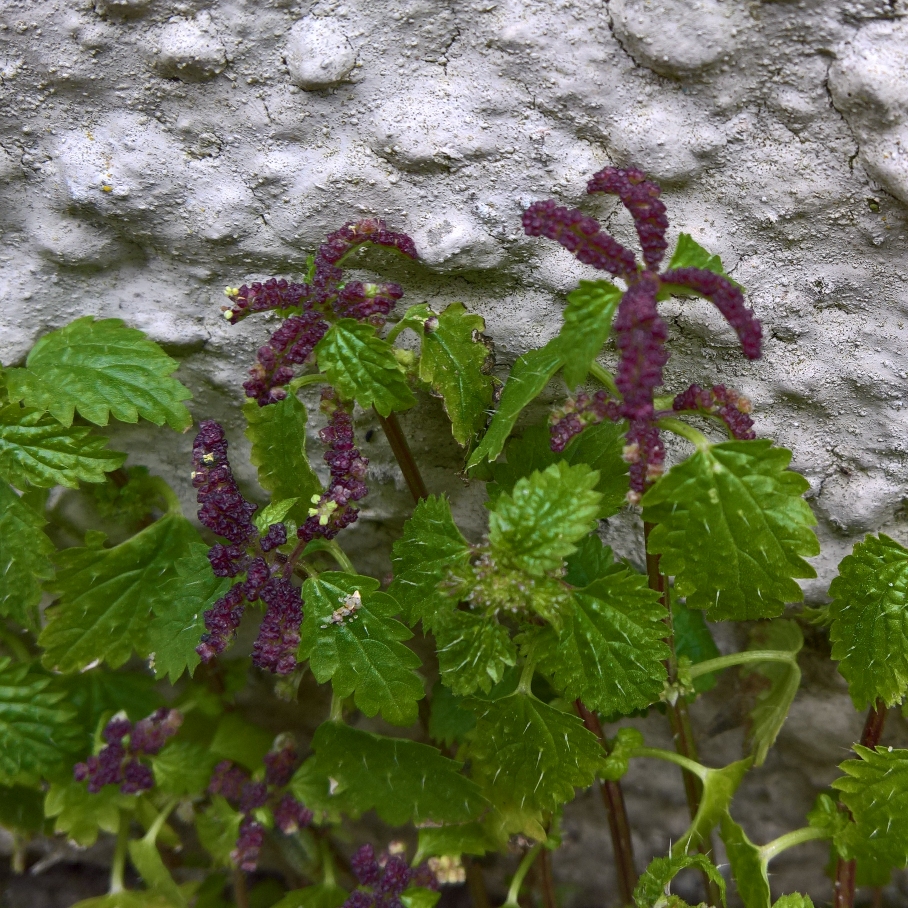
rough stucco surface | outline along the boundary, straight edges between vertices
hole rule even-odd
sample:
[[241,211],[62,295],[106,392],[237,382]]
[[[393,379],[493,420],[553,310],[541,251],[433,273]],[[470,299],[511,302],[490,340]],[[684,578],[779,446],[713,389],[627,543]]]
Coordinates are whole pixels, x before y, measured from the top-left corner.
[[[819,601],[841,556],[868,530],[908,539],[908,396],[906,244],[908,225],[908,7],[905,0],[587,0],[321,0],[300,4],[291,0],[3,0],[0,4],[0,288],[0,355],[4,364],[20,363],[37,336],[82,314],[123,317],[180,357],[195,416],[222,419],[238,452],[245,451],[237,413],[243,376],[268,328],[260,319],[232,328],[220,317],[223,287],[266,276],[299,274],[306,256],[328,231],[358,216],[377,215],[414,236],[423,258],[415,267],[372,255],[375,268],[405,285],[409,303],[461,301],[485,317],[502,376],[517,355],[556,332],[565,293],[587,271],[554,244],[522,236],[519,214],[531,200],[550,197],[582,206],[631,243],[629,221],[611,200],[584,196],[586,176],[608,163],[639,165],[663,184],[674,234],[684,229],[721,257],[766,326],[765,356],[746,364],[716,313],[702,301],[666,303],[672,329],[671,387],[723,379],[753,397],[759,430],[794,450],[794,466],[808,477],[824,550],[807,596]],[[738,816],[758,843],[800,825],[816,791],[828,783],[860,728],[840,681],[808,651],[806,682],[775,753],[746,783]],[[613,888],[601,805],[590,792],[568,810],[556,872],[580,904],[598,904]],[[481,489],[465,486],[451,471],[461,462],[436,401],[426,400],[403,421],[432,491],[448,491],[465,526],[482,529]],[[355,532],[359,563],[380,570],[388,545],[411,505],[380,430],[366,444],[375,490]],[[640,861],[665,847],[686,825],[678,777],[648,765],[635,767],[627,783]],[[146,425],[112,429],[116,444],[175,483],[190,514],[189,439]],[[740,717],[714,693],[695,713],[706,761],[717,764],[740,753]],[[821,846],[787,853],[774,868],[773,886],[828,897]],[[607,534],[620,553],[640,558],[639,526],[629,513],[613,521]],[[657,715],[644,723],[654,741],[666,734]],[[908,889],[890,888],[891,900],[908,903]],[[905,733],[899,717],[891,722],[893,744]],[[361,431],[376,427],[374,417],[363,414]],[[722,647],[742,645],[726,631]]]

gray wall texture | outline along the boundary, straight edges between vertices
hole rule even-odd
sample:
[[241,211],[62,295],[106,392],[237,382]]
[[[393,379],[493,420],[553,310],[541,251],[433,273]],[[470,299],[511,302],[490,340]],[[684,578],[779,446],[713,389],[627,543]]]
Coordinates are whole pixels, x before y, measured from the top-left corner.
[[[908,223],[908,3],[904,0],[225,0],[1,0],[0,28],[0,359],[19,364],[36,338],[80,315],[117,316],[142,329],[182,361],[180,376],[194,391],[193,413],[225,422],[236,452],[245,452],[237,412],[244,374],[269,328],[261,318],[231,328],[220,315],[223,287],[273,275],[295,276],[323,235],[348,220],[374,214],[414,236],[423,260],[417,266],[370,257],[378,270],[406,285],[408,303],[461,301],[486,319],[501,376],[518,355],[556,332],[565,294],[588,271],[553,243],[523,237],[519,216],[528,202],[549,196],[597,215],[620,237],[632,242],[630,222],[611,200],[584,196],[586,177],[606,164],[637,164],[662,183],[674,234],[684,230],[721,257],[767,328],[764,358],[747,364],[718,315],[703,301],[666,303],[672,331],[669,387],[723,380],[753,397],[758,430],[794,450],[794,466],[809,478],[823,549],[807,598],[821,601],[838,561],[867,530],[908,540],[908,392],[906,246]],[[816,638],[804,657],[806,680],[776,753],[744,786],[740,817],[757,843],[800,825],[816,791],[829,783],[861,725]],[[555,873],[579,905],[614,901],[602,807],[590,792],[569,809]],[[427,400],[402,420],[433,491],[448,491],[465,526],[482,531],[481,489],[464,485],[452,472],[462,463],[436,401]],[[366,446],[374,489],[350,543],[361,565],[378,570],[411,503],[379,431]],[[677,775],[642,765],[626,782],[641,864],[685,827],[685,805]],[[144,425],[112,428],[115,444],[174,482],[191,514],[189,438]],[[732,760],[740,751],[742,722],[718,692],[704,699],[695,715],[706,762]],[[804,846],[779,860],[772,884],[828,897],[823,847]],[[618,552],[640,559],[639,524],[629,511],[607,529]],[[643,723],[653,742],[666,737],[659,716]],[[890,900],[908,905],[908,886],[888,889]],[[726,630],[723,648],[742,644]],[[906,734],[896,718],[891,740]],[[363,433],[375,418],[361,415]]]

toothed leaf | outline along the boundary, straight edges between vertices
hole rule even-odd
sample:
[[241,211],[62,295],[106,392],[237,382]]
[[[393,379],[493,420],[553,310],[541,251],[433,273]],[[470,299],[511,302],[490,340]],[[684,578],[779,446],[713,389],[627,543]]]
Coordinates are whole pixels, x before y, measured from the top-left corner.
[[22,490],[28,487],[50,488],[56,485],[78,488],[79,482],[97,483],[104,482],[106,473],[119,468],[126,459],[126,455],[106,449],[107,439],[92,435],[87,427],[71,426],[67,428],[40,410],[24,408],[16,403],[0,408],[0,476]]
[[437,316],[437,327],[431,332],[423,331],[419,370],[420,378],[431,385],[443,398],[446,412],[451,420],[453,436],[463,446],[483,428],[492,399],[492,378],[481,371],[489,352],[478,336],[486,327],[482,317],[468,313],[461,303],[453,303]]
[[341,319],[333,325],[314,349],[320,370],[326,373],[332,385],[346,398],[353,398],[365,409],[373,406],[380,415],[386,417],[394,410],[404,410],[415,405],[415,397],[407,384],[404,371],[394,355],[392,346],[377,336],[373,326],[350,319]]
[[452,607],[451,599],[438,589],[438,584],[445,580],[451,571],[464,570],[470,557],[469,545],[453,521],[448,500],[444,497],[431,496],[419,503],[404,527],[403,534],[393,545],[391,558],[395,577],[387,592],[400,603],[405,620],[412,625],[421,620],[430,628],[433,616],[437,610],[449,611]]
[[80,846],[86,847],[94,844],[100,832],[116,833],[119,828],[121,810],[132,810],[135,804],[135,797],[122,794],[117,785],[105,785],[98,793],[89,793],[85,783],[72,780],[62,784],[52,783],[45,799],[45,813],[48,818],[55,818],[55,832],[64,834]]
[[299,527],[307,518],[312,496],[322,494],[322,487],[308,460],[306,452],[306,432],[307,414],[304,405],[291,393],[285,399],[261,408],[254,401],[244,404],[243,412],[247,422],[246,437],[252,444],[250,461],[258,470],[259,485],[271,494],[272,503],[297,499],[284,513],[281,519],[289,518]]
[[110,415],[121,422],[134,423],[141,417],[159,425],[166,423],[179,432],[192,425],[192,417],[182,402],[192,397],[188,389],[171,376],[179,364],[139,330],[127,327],[120,319],[97,319],[86,316],[40,338],[29,353],[25,368],[8,369],[6,376],[10,399],[48,412],[66,427],[72,426],[75,410],[87,420],[98,425],[107,425]]
[[398,826],[411,821],[417,824],[432,823],[465,823],[475,818],[485,805],[480,789],[460,772],[461,764],[445,757],[435,748],[412,741],[376,735],[329,720],[318,727],[313,740],[314,755],[297,772],[291,784],[298,798],[314,810],[340,811],[355,817],[373,808],[387,824]]
[[94,547],[65,549],[57,555],[57,574],[47,587],[59,596],[59,601],[46,612],[47,623],[38,641],[45,651],[43,661],[48,668],[63,672],[79,671],[97,660],[105,661],[113,668],[120,667],[135,651],[144,657],[148,651],[146,631],[152,611],[166,607],[169,581],[176,575],[174,564],[199,537],[192,525],[181,516],[170,513],[121,544],[109,549]]
[[770,908],[771,896],[766,862],[762,858],[759,848],[752,843],[740,825],[726,812],[721,819],[720,834],[726,849],[738,893],[746,908]]
[[831,623],[832,658],[839,661],[839,670],[848,683],[851,696],[857,709],[864,710],[881,698],[888,707],[903,700],[908,690],[908,549],[883,534],[878,537],[868,536],[839,564],[839,573],[830,586],[831,601],[827,613]]
[[594,489],[599,474],[583,464],[571,466],[561,461],[516,482],[510,493],[503,494],[492,504],[489,522],[489,537],[493,554],[506,560],[537,578],[560,567],[564,558],[576,550],[576,544],[594,528],[601,497]]
[[702,778],[702,790],[699,808],[688,830],[672,847],[672,855],[682,854],[701,844],[708,844],[711,831],[726,816],[733,797],[741,783],[746,772],[753,764],[752,758],[747,758],[718,769],[708,768]]
[[501,680],[507,667],[516,665],[516,649],[510,638],[508,631],[493,616],[482,613],[453,610],[434,620],[432,628],[436,643],[442,682],[458,696],[466,696],[480,689],[487,693]]
[[804,596],[794,578],[816,577],[814,569],[801,557],[819,554],[819,545],[812,529],[817,522],[802,495],[809,486],[803,477],[786,469],[792,453],[765,440],[721,443],[699,451],[670,470],[643,498],[644,520],[656,525],[649,539],[649,552],[662,555],[661,571],[674,576],[678,595],[687,597],[687,606],[706,610],[710,619],[749,620],[776,616],[782,612],[786,602],[800,601]]
[[653,908],[658,904],[662,905],[669,892],[670,883],[681,870],[693,867],[705,873],[717,886],[721,895],[722,905],[726,904],[726,888],[725,881],[718,869],[704,854],[661,857],[654,859],[641,876],[634,890],[633,897],[636,908]]
[[623,292],[609,281],[592,281],[580,280],[578,288],[567,295],[568,304],[564,311],[564,322],[559,336],[566,350],[570,350],[570,357],[566,359],[564,367],[564,378],[570,388],[575,388],[586,379],[591,366],[609,335],[613,318]]
[[[417,703],[424,695],[423,684],[415,672],[421,663],[415,653],[400,642],[412,637],[412,633],[394,617],[401,608],[390,595],[378,591],[379,583],[372,578],[336,572],[325,572],[304,583],[303,598],[306,604],[299,658],[308,659],[315,678],[320,684],[330,680],[335,694],[341,698],[353,695],[357,708],[370,717],[380,712],[388,722],[405,727],[417,719]],[[347,617],[340,613],[345,607],[353,609]]]
[[46,522],[43,517],[25,503],[8,484],[0,480],[0,615],[9,616],[23,626],[33,626],[35,622],[34,614],[42,594],[41,581],[53,577],[51,558],[56,548],[42,530]]
[[569,358],[560,338],[556,337],[542,348],[529,351],[516,360],[503,390],[500,402],[492,421],[482,440],[469,459],[467,468],[475,467],[484,460],[494,461],[501,452],[519,415],[526,406],[540,394],[557,371]]

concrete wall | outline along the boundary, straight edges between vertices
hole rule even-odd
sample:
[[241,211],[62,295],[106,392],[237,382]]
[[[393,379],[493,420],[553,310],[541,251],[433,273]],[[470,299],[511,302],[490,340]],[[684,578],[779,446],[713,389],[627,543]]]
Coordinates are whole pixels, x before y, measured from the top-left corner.
[[[231,327],[220,316],[223,286],[272,275],[298,276],[306,256],[329,230],[361,215],[377,215],[414,236],[423,258],[418,267],[369,258],[405,286],[409,303],[461,301],[486,318],[501,375],[520,353],[556,332],[565,293],[587,270],[554,244],[522,236],[520,212],[532,200],[549,197],[584,206],[630,244],[630,222],[610,199],[584,197],[586,176],[608,163],[640,165],[664,185],[673,235],[684,230],[721,256],[766,327],[765,355],[759,363],[745,363],[717,314],[703,302],[667,303],[672,331],[671,387],[723,380],[753,397],[759,431],[794,449],[794,465],[809,478],[824,551],[807,595],[821,599],[839,558],[868,530],[908,539],[908,397],[906,246],[908,207],[908,5],[905,0],[447,0],[184,0],[1,0],[0,7],[0,356],[4,365],[20,363],[37,336],[80,315],[119,316],[147,332],[183,361],[180,377],[195,391],[194,414],[223,420],[242,453],[238,414],[243,376],[268,328],[262,319]],[[820,659],[824,643],[818,637],[804,664],[812,667],[776,756],[748,784],[752,806],[740,814],[757,842],[799,825],[816,789],[828,782],[860,726],[840,683]],[[356,533],[360,564],[378,569],[410,502],[379,430],[365,445],[376,487]],[[467,488],[450,473],[460,462],[435,400],[403,419],[433,491],[448,490],[467,527],[482,529],[481,489]],[[578,904],[599,904],[608,879],[601,808],[591,794],[568,812],[566,849],[556,862],[558,876],[575,884]],[[641,766],[628,782],[641,853],[662,849],[684,826],[681,790],[675,777]],[[113,429],[116,443],[178,485],[190,513],[189,438],[146,425]],[[708,762],[734,758],[741,738],[733,708],[712,695],[696,715]],[[823,896],[822,847],[795,852],[773,880]],[[640,556],[638,527],[629,513],[608,529],[619,552]],[[796,865],[810,858],[807,878]]]

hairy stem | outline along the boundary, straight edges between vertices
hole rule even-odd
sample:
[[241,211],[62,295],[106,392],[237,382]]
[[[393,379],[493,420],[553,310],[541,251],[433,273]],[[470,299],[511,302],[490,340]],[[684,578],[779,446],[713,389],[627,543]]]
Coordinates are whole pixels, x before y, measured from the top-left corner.
[[606,387],[610,393],[617,397],[620,395],[613,375],[598,363],[594,361],[589,370],[589,375]]
[[[635,865],[630,825],[621,785],[619,781],[600,780],[600,791],[607,814],[611,837],[622,905],[631,905],[633,901],[633,893],[638,881],[638,877]],[[577,699],[574,706],[588,730],[597,735],[606,753],[610,751],[607,739],[604,733],[598,716]]]
[[246,873],[242,870],[238,868],[233,870],[232,879],[232,886],[236,908],[249,908],[248,892],[246,882]]
[[126,812],[121,810],[119,816],[119,822],[115,849],[111,871],[109,887],[109,894],[113,895],[125,891],[124,876],[126,860],[130,819]]
[[631,756],[636,757],[648,757],[673,763],[700,779],[704,779],[709,770],[699,763],[675,752],[663,749],[643,746],[634,749]]
[[526,876],[542,847],[542,843],[538,843],[526,853],[512,879],[503,908],[519,908],[518,899],[521,887]]
[[807,826],[785,834],[759,848],[760,857],[763,862],[767,863],[783,851],[809,841],[828,838],[828,832],[820,828]]
[[686,439],[695,445],[700,451],[709,448],[711,443],[707,437],[698,430],[679,419],[672,417],[662,417],[656,422],[660,429],[664,429]]
[[[856,864],[855,860],[846,860],[839,855],[836,864],[834,890],[834,908],[853,908],[855,896]],[[864,747],[873,748],[879,744],[885,723],[887,708],[883,700],[877,700],[868,713],[860,742]]]
[[320,538],[316,538],[308,543],[304,549],[303,553],[306,557],[320,550],[329,554],[345,572],[355,574],[356,570],[348,556],[336,541]]
[[538,865],[540,889],[544,908],[558,908],[557,899],[555,891],[552,867],[552,855],[549,849],[543,848],[541,852],[540,859]]
[[773,661],[797,664],[795,654],[789,651],[770,651],[748,650],[700,662],[690,666],[689,675],[691,679],[734,666],[748,663]]
[[429,494],[396,415],[393,411],[388,417],[379,416],[379,420],[402,472],[412,496],[417,503],[422,499],[427,498]]

